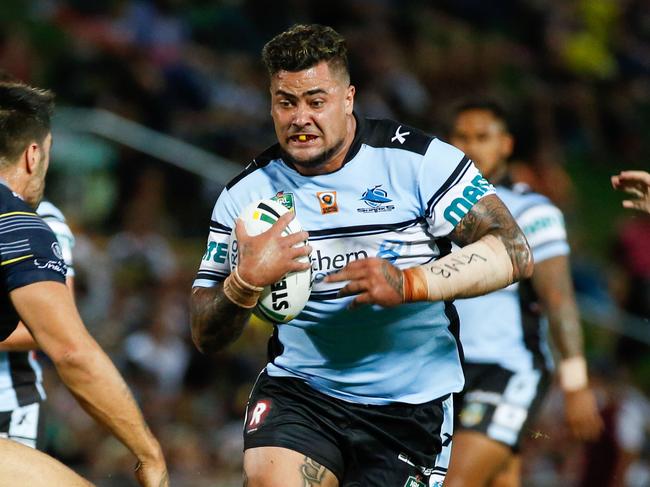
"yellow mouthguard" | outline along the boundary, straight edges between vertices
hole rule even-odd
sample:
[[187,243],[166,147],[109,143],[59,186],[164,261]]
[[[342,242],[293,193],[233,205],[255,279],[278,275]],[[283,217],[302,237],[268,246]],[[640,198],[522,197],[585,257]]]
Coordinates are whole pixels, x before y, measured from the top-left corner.
[[305,141],[307,140],[307,136],[305,135],[299,135],[298,139],[301,141]]

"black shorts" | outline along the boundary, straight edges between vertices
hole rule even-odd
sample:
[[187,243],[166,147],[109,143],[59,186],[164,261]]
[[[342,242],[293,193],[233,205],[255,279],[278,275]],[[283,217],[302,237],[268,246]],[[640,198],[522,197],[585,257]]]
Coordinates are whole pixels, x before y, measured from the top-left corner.
[[456,413],[455,422],[455,431],[470,430],[482,433],[494,440],[508,445],[514,452],[518,452],[523,438],[527,434],[535,434],[528,428],[538,411],[549,387],[549,373],[539,369],[520,372],[514,372],[495,364],[464,363],[465,387],[462,393],[455,395],[454,404]]
[[419,405],[398,403],[382,406],[363,405],[340,400],[319,392],[298,378],[269,377],[264,370],[257,380],[248,403],[244,433],[244,449],[270,446],[287,448],[305,455],[329,469],[338,479],[341,487],[427,487],[441,486],[448,467],[453,419],[453,404],[450,396]]

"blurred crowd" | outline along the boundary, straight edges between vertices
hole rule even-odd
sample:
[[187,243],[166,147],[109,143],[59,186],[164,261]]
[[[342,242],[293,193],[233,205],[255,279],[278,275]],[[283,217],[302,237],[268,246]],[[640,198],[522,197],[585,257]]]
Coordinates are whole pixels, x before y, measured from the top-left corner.
[[[259,57],[263,43],[294,22],[330,24],[348,39],[353,84],[357,87],[356,110],[363,115],[394,118],[444,136],[449,102],[469,94],[496,97],[509,111],[517,143],[513,162],[518,177],[549,197],[565,211],[572,243],[576,287],[595,311],[585,314],[588,357],[608,428],[600,442],[584,446],[570,441],[557,413],[557,395],[551,394],[537,428],[529,433],[525,486],[650,486],[650,401],[650,363],[647,340],[650,324],[650,217],[620,211],[620,197],[609,188],[609,173],[650,166],[650,34],[650,3],[640,0],[435,0],[331,0],[326,2],[234,0],[3,0],[0,4],[0,68],[24,81],[56,91],[58,105],[105,109],[242,164],[274,142],[267,91],[267,78]],[[254,320],[234,347],[214,357],[198,354],[189,339],[188,295],[204,248],[211,208],[221,188],[122,146],[93,140],[84,145],[63,137],[55,141],[48,198],[63,209],[76,235],[77,300],[85,322],[125,375],[166,452],[173,485],[193,487],[241,485],[241,425],[248,392],[264,362],[269,326]],[[46,449],[102,486],[131,486],[131,457],[81,411],[50,369],[47,378]]]

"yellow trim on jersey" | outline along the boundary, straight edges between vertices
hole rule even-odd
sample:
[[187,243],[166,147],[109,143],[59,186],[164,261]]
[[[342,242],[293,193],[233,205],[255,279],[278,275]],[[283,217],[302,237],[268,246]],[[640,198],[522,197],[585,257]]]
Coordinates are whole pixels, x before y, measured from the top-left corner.
[[30,258],[34,256],[35,255],[31,254],[29,255],[20,257],[8,260],[0,263],[0,266],[2,266],[6,265]]
[[16,215],[23,215],[34,216],[38,216],[36,213],[30,212],[14,211],[16,212],[12,212],[1,214],[0,213],[0,218]]

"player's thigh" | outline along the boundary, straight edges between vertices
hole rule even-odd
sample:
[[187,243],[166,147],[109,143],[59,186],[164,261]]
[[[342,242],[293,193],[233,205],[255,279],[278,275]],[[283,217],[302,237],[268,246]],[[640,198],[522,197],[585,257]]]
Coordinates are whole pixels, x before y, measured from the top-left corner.
[[53,458],[32,448],[7,439],[0,439],[0,487],[12,487],[19,486],[42,487],[62,486],[71,487],[92,487],[92,484],[82,478],[67,467]]
[[247,449],[244,454],[244,486],[252,487],[338,487],[339,483],[335,475],[325,467],[305,455],[286,448],[274,447],[258,447]]
[[512,455],[512,449],[504,444],[491,439],[481,433],[467,430],[463,430],[454,434],[450,464],[444,485],[448,487],[487,487],[490,482],[505,465]]
[[507,463],[497,474],[491,483],[490,487],[521,487],[521,456],[516,454],[511,456],[510,460]]

